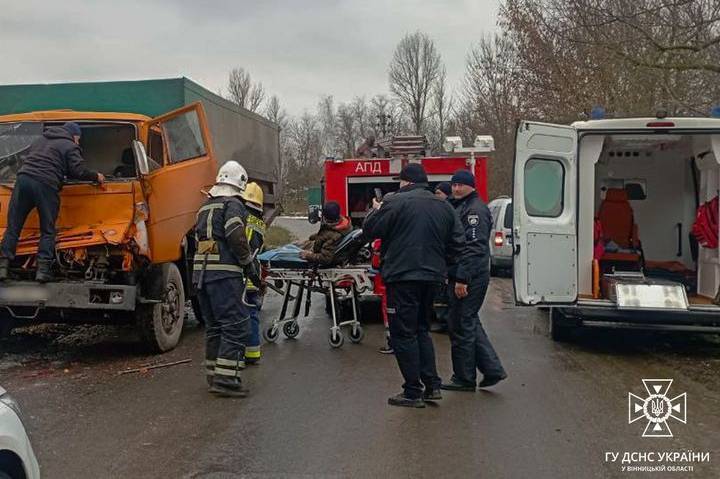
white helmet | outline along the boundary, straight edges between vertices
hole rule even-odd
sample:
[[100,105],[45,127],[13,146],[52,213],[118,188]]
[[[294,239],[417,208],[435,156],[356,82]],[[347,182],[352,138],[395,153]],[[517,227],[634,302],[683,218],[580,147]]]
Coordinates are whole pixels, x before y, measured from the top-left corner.
[[240,192],[244,191],[246,187],[248,179],[247,173],[243,166],[241,166],[237,161],[229,161],[220,167],[216,180],[216,185],[228,185],[236,188]]

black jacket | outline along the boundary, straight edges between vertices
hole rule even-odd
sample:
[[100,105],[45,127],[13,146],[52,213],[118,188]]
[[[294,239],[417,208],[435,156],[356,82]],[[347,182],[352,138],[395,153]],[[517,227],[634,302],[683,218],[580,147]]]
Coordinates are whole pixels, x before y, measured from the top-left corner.
[[451,201],[457,212],[465,231],[466,253],[462,258],[451,266],[449,273],[450,278],[465,283],[481,275],[489,273],[489,238],[492,225],[492,216],[487,206],[474,191],[464,198]]
[[363,226],[364,233],[369,238],[381,240],[381,272],[384,282],[389,283],[404,281],[419,281],[444,282],[447,274],[448,259],[462,256],[464,248],[464,235],[459,219],[450,204],[444,200],[438,198],[422,184],[403,187],[395,194],[386,199],[380,209],[369,214]]
[[57,191],[61,189],[65,178],[88,181],[97,181],[97,172],[86,169],[83,165],[83,159],[80,148],[74,141],[70,133],[64,127],[51,127],[46,130],[41,137],[32,144],[24,158],[18,174],[28,175],[38,181],[51,187]]

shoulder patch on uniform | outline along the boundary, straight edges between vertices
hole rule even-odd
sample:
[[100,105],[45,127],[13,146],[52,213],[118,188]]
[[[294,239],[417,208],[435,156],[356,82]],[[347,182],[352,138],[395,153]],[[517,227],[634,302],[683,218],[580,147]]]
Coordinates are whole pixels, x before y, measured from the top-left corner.
[[478,225],[479,221],[479,215],[468,215],[467,220],[468,218],[468,222],[471,226],[475,226]]

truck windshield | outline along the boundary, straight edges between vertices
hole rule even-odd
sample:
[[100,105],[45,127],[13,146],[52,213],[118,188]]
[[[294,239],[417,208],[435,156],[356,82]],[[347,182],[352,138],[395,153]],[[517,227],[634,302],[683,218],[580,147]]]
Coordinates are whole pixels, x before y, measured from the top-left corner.
[[21,164],[21,158],[33,142],[42,135],[43,129],[43,124],[39,122],[20,122],[16,123],[10,123],[0,124],[0,181],[11,181],[15,179],[16,173]]

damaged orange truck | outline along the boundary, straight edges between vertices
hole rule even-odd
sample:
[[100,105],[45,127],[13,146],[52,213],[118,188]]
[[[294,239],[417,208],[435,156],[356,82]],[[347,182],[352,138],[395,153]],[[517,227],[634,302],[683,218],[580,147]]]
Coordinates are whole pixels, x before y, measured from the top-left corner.
[[[132,323],[136,325],[143,342],[156,351],[170,351],[178,342],[183,328],[186,300],[195,303],[191,280],[191,266],[195,248],[193,230],[197,211],[206,198],[204,192],[213,184],[218,164],[233,158],[244,163],[242,149],[219,159],[216,150],[228,149],[228,143],[252,142],[253,133],[238,125],[237,135],[233,135],[233,123],[226,116],[239,110],[206,90],[200,90],[206,97],[195,98],[187,93],[188,87],[202,88],[182,78],[182,99],[164,101],[168,105],[187,103],[179,108],[158,116],[128,112],[61,110],[34,111],[0,116],[0,234],[4,233],[7,222],[7,211],[16,173],[29,146],[48,127],[73,120],[82,127],[81,145],[87,168],[102,172],[108,181],[101,187],[93,183],[68,181],[62,190],[54,268],[55,280],[44,285],[33,281],[39,237],[37,212],[31,214],[21,236],[16,260],[11,264],[10,279],[0,284],[0,329],[7,333],[15,326],[44,322],[83,323]],[[250,176],[261,184],[266,193],[268,217],[276,210],[272,165],[264,172],[248,164]],[[262,132],[256,134],[259,142],[272,143],[278,131],[271,123],[250,118]],[[161,98],[148,100],[156,109],[164,106],[160,83],[152,88]],[[213,130],[207,109],[223,124]],[[8,109],[3,103],[7,98],[0,86],[0,113]],[[79,101],[72,94],[63,95],[73,108]],[[112,86],[125,88],[139,82],[116,82]],[[106,107],[111,109],[116,98],[107,97]],[[211,136],[219,129],[223,144]],[[263,153],[273,160],[273,146]],[[208,109],[207,94],[214,97]],[[53,92],[48,98],[58,98],[57,89]],[[219,103],[223,111],[214,111]],[[90,96],[93,88],[85,88]]]

